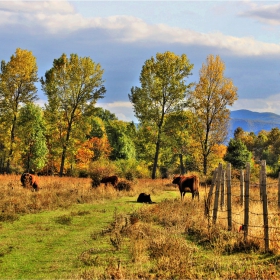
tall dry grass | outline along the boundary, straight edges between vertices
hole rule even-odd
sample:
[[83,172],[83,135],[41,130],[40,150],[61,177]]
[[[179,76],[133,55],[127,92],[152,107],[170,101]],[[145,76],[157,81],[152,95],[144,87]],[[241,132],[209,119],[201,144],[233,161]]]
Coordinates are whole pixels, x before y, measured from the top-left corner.
[[[250,212],[248,241],[244,241],[243,232],[238,230],[244,219],[244,208],[240,205],[239,185],[234,185],[232,190],[233,231],[227,231],[227,214],[226,205],[219,207],[217,223],[212,224],[212,211],[209,218],[204,215],[204,203],[208,191],[208,187],[200,189],[200,200],[191,200],[191,196],[187,194],[183,203],[177,187],[170,184],[171,180],[157,180],[141,179],[131,183],[131,191],[118,191],[111,187],[102,185],[96,188],[91,188],[91,179],[81,178],[40,177],[40,190],[36,192],[22,188],[19,175],[0,175],[0,221],[12,221],[20,214],[30,214],[45,210],[54,210],[58,208],[67,208],[74,204],[85,203],[99,203],[105,200],[113,200],[124,196],[136,198],[140,192],[150,193],[152,198],[163,197],[155,204],[145,204],[133,213],[126,213],[116,214],[111,227],[99,233],[92,234],[92,239],[97,241],[100,236],[108,235],[108,242],[115,252],[122,254],[129,254],[129,260],[126,265],[110,251],[110,255],[105,255],[103,260],[98,252],[90,249],[79,256],[80,262],[88,268],[73,276],[83,279],[152,279],[202,279],[209,278],[230,279],[248,278],[269,279],[276,279],[280,277],[278,270],[278,256],[280,242],[278,241],[279,213],[277,206],[277,185],[273,181],[268,190],[269,209],[270,243],[271,252],[275,255],[262,263],[259,258],[254,258],[254,254],[262,255],[264,251],[262,211],[262,206],[259,200],[259,189],[254,187],[250,188]],[[176,191],[178,195],[172,198],[164,195],[168,191]],[[240,257],[238,253],[246,254]]]
[[91,178],[58,177],[52,176],[39,176],[39,191],[35,192],[29,189],[23,188],[20,181],[20,175],[0,175],[0,212],[2,216],[30,213],[35,213],[44,210],[53,210],[59,208],[65,208],[69,207],[73,204],[80,203],[97,203],[106,199],[110,200],[124,196],[135,197],[141,192],[145,192],[151,194],[152,197],[157,195],[163,191],[163,187],[169,180],[165,182],[162,180],[157,181],[146,179],[129,182],[130,186],[131,186],[129,191],[118,191],[110,185],[106,186],[102,183],[98,188],[93,188],[91,182]]

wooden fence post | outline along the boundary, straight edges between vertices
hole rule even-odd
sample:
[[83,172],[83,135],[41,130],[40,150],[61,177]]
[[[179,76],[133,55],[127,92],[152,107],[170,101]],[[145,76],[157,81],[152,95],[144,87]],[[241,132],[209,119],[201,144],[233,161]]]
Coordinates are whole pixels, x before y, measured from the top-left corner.
[[244,224],[244,240],[246,240],[248,235],[249,216],[249,194],[250,176],[250,164],[248,161],[246,164],[245,182],[245,199]]
[[244,171],[242,170],[240,170],[240,203],[242,207],[244,203]]
[[221,197],[220,204],[220,208],[222,211],[224,204],[224,198],[225,182],[225,177],[226,171],[224,170],[222,170],[221,179]]
[[217,179],[216,186],[215,196],[214,201],[213,218],[213,222],[215,225],[217,218],[218,206],[219,194],[221,182],[222,172],[222,165],[220,162],[218,169]]
[[227,202],[228,220],[228,231],[231,231],[232,229],[232,217],[231,200],[231,165],[229,162],[227,165],[226,173],[227,191]]
[[217,177],[218,169],[217,167],[214,171],[213,177],[209,191],[207,198],[207,200],[205,202],[205,216],[208,216],[210,211],[210,207],[213,193],[213,190],[216,183]]
[[263,209],[263,216],[264,232],[265,248],[265,252],[268,252],[269,250],[269,242],[268,223],[268,213],[267,198],[267,194],[266,175],[266,162],[264,159],[261,163],[261,179],[260,177],[261,183],[260,188],[262,189],[262,193]]
[[262,180],[262,162],[264,161],[261,161],[260,166],[259,181],[260,196],[260,200],[263,201],[263,195]]

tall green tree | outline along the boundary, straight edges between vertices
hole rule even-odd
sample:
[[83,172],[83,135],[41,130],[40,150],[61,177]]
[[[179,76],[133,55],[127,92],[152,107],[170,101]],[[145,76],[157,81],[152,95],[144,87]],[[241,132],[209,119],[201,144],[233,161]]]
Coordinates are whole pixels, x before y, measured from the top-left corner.
[[110,158],[113,160],[124,159],[129,159],[134,158],[136,157],[136,153],[135,146],[133,140],[130,136],[129,134],[130,127],[130,123],[128,123],[121,121],[117,120],[113,120],[108,122],[106,126],[106,130],[109,142],[113,150],[112,150]]
[[190,135],[189,127],[189,123],[192,119],[192,115],[190,111],[185,110],[178,112],[172,113],[167,116],[165,127],[167,146],[171,146],[172,156],[179,158],[180,174],[185,174],[187,166],[186,166],[184,158],[190,154],[190,140],[189,133]]
[[19,144],[22,156],[22,160],[24,165],[25,170],[38,172],[37,171],[43,168],[46,162],[47,158],[46,158],[48,151],[46,143],[45,130],[45,124],[43,118],[43,114],[42,109],[38,106],[32,103],[28,103],[28,104],[21,108],[20,111],[18,120],[19,140]]
[[192,103],[192,109],[194,114],[197,118],[197,121],[193,127],[193,133],[200,144],[200,149],[202,157],[203,167],[203,173],[206,175],[208,171],[208,159],[216,144],[222,144],[226,139],[230,117],[230,112],[227,106],[232,106],[235,100],[237,100],[237,89],[234,85],[231,79],[224,77],[225,65],[219,56],[214,57],[213,55],[209,55],[207,58],[206,64],[203,64],[200,70],[200,79],[191,95]]
[[30,51],[17,48],[15,54],[13,54],[8,62],[3,61],[1,62],[0,85],[0,111],[1,123],[5,122],[5,127],[8,129],[9,139],[8,147],[6,147],[8,151],[7,166],[7,172],[10,172],[10,165],[14,157],[15,141],[17,133],[16,129],[17,125],[17,120],[20,106],[36,100],[37,98],[37,89],[35,84],[38,80],[36,59]]
[[186,94],[189,87],[186,83],[186,79],[191,73],[193,66],[189,61],[185,54],[178,56],[171,52],[168,51],[164,53],[157,53],[155,58],[153,57],[145,61],[140,76],[140,81],[141,87],[132,87],[129,98],[133,105],[134,109],[135,115],[142,124],[149,124],[156,130],[155,152],[152,173],[152,179],[156,179],[156,172],[160,151],[162,134],[166,116],[167,114],[181,110],[184,107]]
[[244,169],[246,165],[247,162],[250,162],[252,156],[251,152],[249,152],[246,146],[240,139],[236,140],[235,139],[231,139],[228,144],[227,151],[224,157],[224,160],[232,164],[233,168],[238,169]]
[[61,150],[60,176],[62,176],[68,149],[71,144],[71,136],[76,127],[83,124],[84,118],[92,114],[97,100],[104,97],[105,89],[102,77],[104,72],[100,64],[96,64],[90,57],[80,57],[76,54],[71,54],[69,58],[64,53],[60,58],[54,59],[52,68],[45,73],[45,78],[41,78],[42,89],[46,94],[48,98],[48,104],[46,108],[49,113],[47,115],[49,120],[52,124],[51,129],[53,133],[57,133],[60,140]]

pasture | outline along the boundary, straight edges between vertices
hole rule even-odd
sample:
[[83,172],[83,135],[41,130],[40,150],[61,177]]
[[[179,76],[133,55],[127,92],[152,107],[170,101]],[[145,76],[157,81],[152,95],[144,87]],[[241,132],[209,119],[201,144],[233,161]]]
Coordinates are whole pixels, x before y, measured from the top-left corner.
[[[255,237],[244,243],[242,232],[238,232],[239,217],[233,217],[237,223],[231,232],[226,230],[225,222],[222,218],[214,225],[204,215],[204,201],[208,189],[200,186],[200,200],[191,200],[191,194],[187,193],[183,202],[181,202],[178,187],[171,184],[172,179],[156,180],[143,179],[132,182],[130,191],[117,191],[111,185],[92,188],[90,178],[40,177],[40,190],[36,192],[22,188],[19,175],[0,175],[0,279],[187,279],[280,279],[278,243],[272,244],[271,252],[264,254],[259,231],[250,233]],[[150,194],[153,204],[136,203],[138,195],[143,192]],[[257,212],[260,206],[256,204],[251,206],[251,211]],[[238,210],[238,199],[232,201]],[[276,191],[271,189],[270,194],[276,197]],[[276,215],[273,219],[277,222],[279,217]],[[227,214],[221,212],[220,218]]]

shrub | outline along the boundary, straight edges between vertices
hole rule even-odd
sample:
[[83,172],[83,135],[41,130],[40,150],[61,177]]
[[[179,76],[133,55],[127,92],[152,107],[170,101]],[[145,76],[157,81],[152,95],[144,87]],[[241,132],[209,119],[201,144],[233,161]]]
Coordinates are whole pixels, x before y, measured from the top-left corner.
[[116,164],[118,168],[118,174],[122,177],[127,179],[128,180],[132,181],[137,178],[149,178],[150,176],[150,171],[149,171],[145,162],[138,162],[138,161],[134,159],[124,160],[123,159],[117,161]]
[[122,191],[122,190],[129,191],[131,190],[131,186],[129,182],[125,181],[120,181],[115,187],[117,190]]

